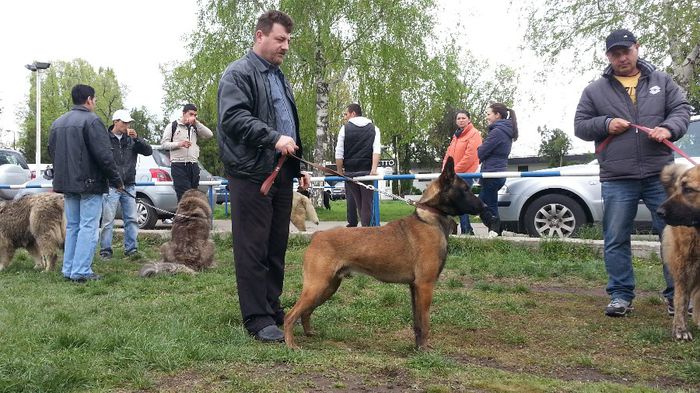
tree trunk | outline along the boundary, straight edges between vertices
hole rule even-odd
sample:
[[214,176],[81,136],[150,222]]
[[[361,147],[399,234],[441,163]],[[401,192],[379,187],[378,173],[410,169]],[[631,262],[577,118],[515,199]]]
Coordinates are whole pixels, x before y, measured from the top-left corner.
[[[328,140],[327,136],[328,126],[329,84],[323,77],[324,73],[321,69],[323,66],[322,57],[319,49],[316,50],[316,65],[317,71],[315,74],[316,100],[316,143],[314,147],[313,159],[315,163],[323,164],[325,155],[328,151]],[[323,192],[316,192],[313,199],[316,207],[321,207],[323,201],[322,196]],[[315,169],[314,174],[321,177],[324,174],[320,171]]]
[[[690,91],[691,83],[693,81],[694,73],[697,64],[700,59],[700,44],[696,44],[694,48],[685,56],[681,62],[676,63],[672,66],[673,74],[675,81],[686,91]],[[671,48],[672,52],[673,52],[675,48]]]

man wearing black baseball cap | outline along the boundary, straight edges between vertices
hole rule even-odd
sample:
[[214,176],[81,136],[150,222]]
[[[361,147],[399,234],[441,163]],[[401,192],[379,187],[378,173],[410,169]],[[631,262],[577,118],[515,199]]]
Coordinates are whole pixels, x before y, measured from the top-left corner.
[[[610,63],[601,77],[586,87],[579,102],[575,117],[575,135],[583,140],[595,142],[600,171],[601,190],[604,203],[603,220],[604,244],[604,258],[608,279],[607,292],[611,300],[605,310],[605,314],[612,317],[623,316],[632,310],[635,285],[631,254],[631,232],[639,200],[643,200],[651,213],[654,229],[661,235],[665,224],[655,211],[667,196],[659,178],[662,168],[673,161],[672,150],[662,143],[664,140],[677,141],[687,132],[690,107],[684,93],[668,74],[659,71],[651,64],[639,57],[639,44],[634,34],[628,30],[620,29],[610,33],[606,39],[606,55]],[[665,263],[663,269],[666,286],[663,295],[667,301],[669,314],[673,313],[674,284]],[[640,125],[652,129],[651,133],[640,132],[632,124]]]

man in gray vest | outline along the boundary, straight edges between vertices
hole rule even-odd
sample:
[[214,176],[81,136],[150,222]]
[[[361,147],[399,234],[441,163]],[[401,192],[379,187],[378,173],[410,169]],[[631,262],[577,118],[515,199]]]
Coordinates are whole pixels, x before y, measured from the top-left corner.
[[[370,119],[362,116],[362,110],[359,104],[354,103],[347,106],[344,116],[345,125],[340,128],[335,152],[337,171],[345,176],[352,177],[370,175],[376,175],[381,149],[379,128],[374,125]],[[353,182],[346,182],[346,189],[350,191],[358,209],[362,226],[370,226],[372,214],[372,208],[374,192]],[[364,184],[372,184],[371,181]]]

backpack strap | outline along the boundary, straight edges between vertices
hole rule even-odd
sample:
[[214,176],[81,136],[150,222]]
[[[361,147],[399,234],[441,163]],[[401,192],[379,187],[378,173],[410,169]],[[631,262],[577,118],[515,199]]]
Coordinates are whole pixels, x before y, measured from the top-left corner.
[[173,142],[174,134],[177,128],[177,120],[176,120],[172,122],[171,129],[171,142]]

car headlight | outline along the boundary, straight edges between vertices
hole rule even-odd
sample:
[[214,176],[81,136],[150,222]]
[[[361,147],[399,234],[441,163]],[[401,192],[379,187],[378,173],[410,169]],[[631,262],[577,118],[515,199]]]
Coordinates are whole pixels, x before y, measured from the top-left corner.
[[509,186],[505,185],[500,189],[499,189],[498,193],[499,195],[502,194],[507,194],[509,190],[508,191],[508,187]]

